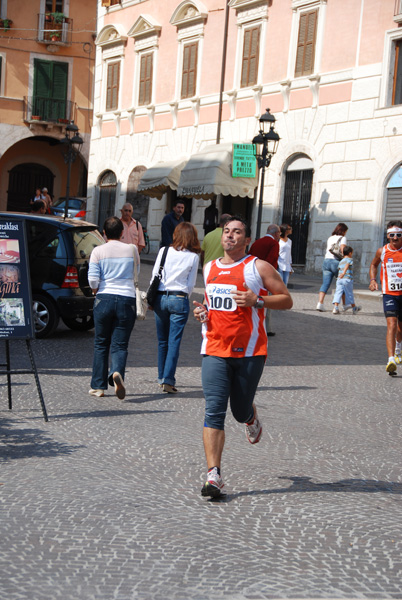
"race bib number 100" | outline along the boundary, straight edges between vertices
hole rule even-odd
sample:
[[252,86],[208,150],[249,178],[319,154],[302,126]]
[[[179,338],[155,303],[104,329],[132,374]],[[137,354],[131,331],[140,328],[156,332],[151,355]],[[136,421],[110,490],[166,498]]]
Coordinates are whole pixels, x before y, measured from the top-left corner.
[[402,263],[386,263],[389,291],[402,291]]
[[206,287],[206,292],[208,297],[209,303],[209,310],[215,310],[231,312],[236,310],[237,306],[231,294],[237,290],[237,287],[234,285],[222,284],[208,284]]

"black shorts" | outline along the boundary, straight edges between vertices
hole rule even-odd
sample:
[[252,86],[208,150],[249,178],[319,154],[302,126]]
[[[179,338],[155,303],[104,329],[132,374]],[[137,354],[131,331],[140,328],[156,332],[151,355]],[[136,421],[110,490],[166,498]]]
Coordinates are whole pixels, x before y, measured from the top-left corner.
[[391,317],[397,317],[399,321],[402,321],[402,294],[399,295],[383,294],[383,305],[384,313],[386,318]]

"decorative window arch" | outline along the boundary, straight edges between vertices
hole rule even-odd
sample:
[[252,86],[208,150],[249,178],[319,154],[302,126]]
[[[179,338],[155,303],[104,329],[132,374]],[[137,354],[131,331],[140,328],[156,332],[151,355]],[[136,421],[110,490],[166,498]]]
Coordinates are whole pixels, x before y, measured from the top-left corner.
[[[177,99],[192,99],[197,111],[199,110],[199,101],[195,101],[199,92],[201,71],[204,29],[208,14],[206,6],[199,0],[185,0],[178,5],[170,20],[170,24],[177,27],[177,36],[179,47],[176,76],[176,90],[175,95]],[[196,122],[198,122],[198,118],[196,114]]]
[[101,99],[101,112],[106,112],[117,111],[120,107],[120,90],[122,86],[123,76],[124,53],[127,40],[127,35],[123,27],[120,24],[106,25],[99,33],[94,43],[102,49],[102,88],[100,93]]
[[137,20],[128,32],[128,36],[133,38],[135,42],[136,64],[135,69],[133,106],[147,106],[153,104],[157,69],[158,45],[159,38],[162,27],[152,16],[143,13]]

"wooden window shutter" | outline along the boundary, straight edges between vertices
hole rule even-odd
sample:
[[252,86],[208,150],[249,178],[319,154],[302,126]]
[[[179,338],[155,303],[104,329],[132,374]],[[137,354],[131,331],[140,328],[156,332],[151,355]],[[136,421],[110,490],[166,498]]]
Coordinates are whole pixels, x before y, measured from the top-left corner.
[[314,67],[316,34],[318,15],[318,10],[314,10],[300,15],[300,20],[295,71],[295,77],[307,75],[313,73]]
[[107,87],[106,106],[106,110],[114,110],[118,108],[119,81],[120,77],[120,62],[108,64],[107,71]]
[[152,100],[152,87],[153,65],[153,53],[141,55],[140,75],[139,94],[139,99],[138,104],[141,106],[150,104]]
[[392,105],[402,104],[402,40],[398,40],[395,44],[395,52],[394,75],[393,84],[392,101]]
[[109,7],[111,4],[111,0],[102,0],[102,6],[105,7]]
[[181,98],[188,98],[194,96],[196,92],[197,66],[198,48],[198,43],[193,43],[184,46],[183,51],[183,64],[182,79]]
[[243,55],[242,62],[241,83],[241,87],[246,87],[257,84],[258,78],[258,66],[260,39],[260,27],[245,30],[244,35]]

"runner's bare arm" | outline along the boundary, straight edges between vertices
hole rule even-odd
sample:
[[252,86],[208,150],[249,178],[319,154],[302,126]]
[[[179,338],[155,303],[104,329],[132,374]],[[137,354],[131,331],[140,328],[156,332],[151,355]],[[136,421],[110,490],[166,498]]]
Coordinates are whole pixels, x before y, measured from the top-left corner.
[[376,291],[380,288],[378,288],[378,284],[376,280],[377,275],[378,267],[381,262],[381,258],[382,248],[379,248],[376,253],[375,256],[370,265],[369,275],[370,275],[369,289],[372,291]]
[[[263,296],[265,307],[272,309],[288,309],[292,308],[293,302],[288,290],[284,284],[278,272],[268,263],[262,260],[256,259],[256,267],[262,279],[264,286],[272,295],[270,296]],[[238,306],[253,306],[256,304],[258,297],[252,290],[248,289],[245,292],[239,291],[232,295]]]

